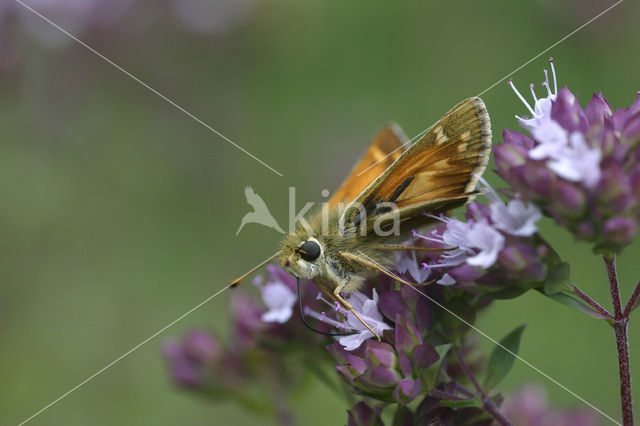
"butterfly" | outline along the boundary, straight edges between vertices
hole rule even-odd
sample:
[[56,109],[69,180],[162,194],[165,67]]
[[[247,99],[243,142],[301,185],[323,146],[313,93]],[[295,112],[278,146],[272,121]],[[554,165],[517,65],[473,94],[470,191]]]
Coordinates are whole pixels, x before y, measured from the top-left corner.
[[366,323],[342,296],[361,288],[366,277],[372,273],[382,273],[405,285],[421,285],[407,281],[390,271],[397,253],[404,250],[434,250],[402,244],[409,239],[411,229],[432,223],[437,216],[464,204],[476,195],[476,183],[488,164],[491,148],[491,124],[484,102],[480,98],[474,97],[465,100],[450,110],[415,143],[407,148],[407,138],[396,124],[383,127],[374,138],[369,147],[342,184],[323,207],[296,224],[295,230],[283,238],[278,252],[257,267],[231,282],[230,286],[236,286],[251,273],[275,260],[298,280],[303,279],[312,279],[319,288],[353,314],[380,340],[380,336]]

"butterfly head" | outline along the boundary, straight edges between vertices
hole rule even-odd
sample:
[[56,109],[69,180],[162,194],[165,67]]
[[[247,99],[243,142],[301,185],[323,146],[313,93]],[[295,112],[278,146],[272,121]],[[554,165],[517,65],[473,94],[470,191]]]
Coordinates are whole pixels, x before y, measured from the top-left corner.
[[282,243],[280,254],[278,259],[283,268],[296,277],[307,279],[311,279],[317,276],[320,271],[319,263],[323,260],[324,252],[322,244],[315,238],[307,236],[297,236],[294,234],[288,236]]

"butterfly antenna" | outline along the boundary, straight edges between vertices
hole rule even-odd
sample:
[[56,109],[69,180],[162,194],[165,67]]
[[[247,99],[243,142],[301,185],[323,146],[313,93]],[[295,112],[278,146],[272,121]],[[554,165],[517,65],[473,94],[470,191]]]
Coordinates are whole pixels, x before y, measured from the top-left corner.
[[277,258],[280,255],[281,251],[279,251],[273,255],[253,268],[249,271],[241,276],[233,280],[229,283],[229,287],[234,287],[238,285],[251,274],[260,269]]
[[312,331],[319,334],[330,336],[347,336],[353,333],[336,333],[324,332],[316,329],[311,326],[307,321],[304,314],[304,309],[302,301],[301,293],[300,278],[296,277],[297,283],[297,287],[299,306],[300,314],[304,325]]

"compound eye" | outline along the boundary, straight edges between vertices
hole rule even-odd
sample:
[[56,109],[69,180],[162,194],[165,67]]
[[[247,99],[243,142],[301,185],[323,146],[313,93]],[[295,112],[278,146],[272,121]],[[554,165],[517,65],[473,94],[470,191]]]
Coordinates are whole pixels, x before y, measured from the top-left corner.
[[321,247],[317,242],[313,240],[309,240],[302,244],[297,250],[297,251],[304,260],[308,262],[312,262],[316,260],[320,256],[321,252]]

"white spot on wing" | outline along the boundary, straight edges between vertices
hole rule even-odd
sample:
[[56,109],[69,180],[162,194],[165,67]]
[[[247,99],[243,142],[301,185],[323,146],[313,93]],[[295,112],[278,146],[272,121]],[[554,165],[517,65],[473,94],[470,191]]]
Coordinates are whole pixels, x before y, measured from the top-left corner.
[[441,145],[449,140],[449,138],[445,135],[441,126],[437,126],[435,129],[436,137],[436,141],[437,145]]

